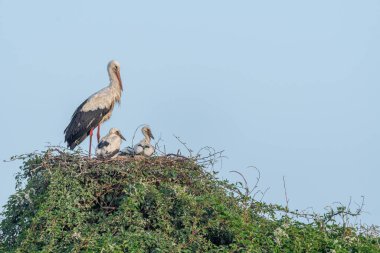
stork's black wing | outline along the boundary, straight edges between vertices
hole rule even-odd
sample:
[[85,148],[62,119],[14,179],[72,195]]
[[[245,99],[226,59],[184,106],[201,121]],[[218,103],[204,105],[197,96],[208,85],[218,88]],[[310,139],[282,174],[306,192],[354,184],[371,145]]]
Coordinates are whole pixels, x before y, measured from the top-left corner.
[[104,153],[102,157],[101,155],[101,158],[105,158],[105,159],[114,157],[116,155],[119,153],[119,149],[117,149],[113,151],[108,153],[108,151],[105,155]]
[[93,110],[85,111],[81,110],[88,100],[86,100],[77,108],[72,117],[71,121],[64,131],[65,135],[65,141],[70,149],[74,149],[78,145],[89,135],[91,130],[98,126],[98,125],[106,114],[112,109],[110,108],[100,108]]
[[107,147],[110,143],[107,141],[103,140],[102,142],[101,140],[97,147],[99,149],[104,148],[102,147]]

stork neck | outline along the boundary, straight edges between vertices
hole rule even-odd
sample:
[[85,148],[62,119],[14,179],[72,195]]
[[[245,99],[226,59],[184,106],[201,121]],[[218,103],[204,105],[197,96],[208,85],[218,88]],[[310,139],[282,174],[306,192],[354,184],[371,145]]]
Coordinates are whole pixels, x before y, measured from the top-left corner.
[[110,72],[110,80],[109,89],[110,89],[112,94],[114,97],[114,101],[120,103],[121,96],[122,90],[121,91],[121,86],[118,79],[115,74],[111,74]]
[[145,140],[146,143],[149,144],[150,144],[151,138],[146,134],[144,134]]
[[111,87],[115,88],[120,89],[120,84],[118,79],[116,75],[113,71],[110,71],[109,73],[110,83],[110,87]]
[[118,78],[114,72],[113,71],[109,71],[109,75],[110,81],[109,87],[114,90],[121,94],[121,84]]

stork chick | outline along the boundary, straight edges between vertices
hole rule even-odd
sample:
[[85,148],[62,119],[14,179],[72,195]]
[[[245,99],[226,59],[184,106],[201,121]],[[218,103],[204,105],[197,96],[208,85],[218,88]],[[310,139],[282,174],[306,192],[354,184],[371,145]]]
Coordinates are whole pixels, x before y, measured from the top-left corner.
[[121,143],[125,139],[119,130],[115,128],[111,128],[109,132],[106,136],[102,137],[97,147],[96,152],[96,156],[99,158],[112,158],[116,157],[119,152]]
[[98,128],[97,137],[98,144],[100,137],[100,125],[111,117],[115,102],[120,103],[121,95],[123,88],[120,73],[120,65],[117,61],[111,60],[107,66],[110,84],[106,87],[95,93],[88,98],[77,108],[72,116],[71,121],[64,131],[65,135],[65,141],[70,149],[72,150],[90,135],[89,156],[91,156],[91,151],[93,130],[97,127]]
[[141,130],[144,136],[144,139],[142,140],[137,144],[133,147],[128,146],[121,151],[120,151],[119,155],[122,156],[128,156],[141,155],[149,157],[150,156],[154,153],[155,149],[150,143],[151,139],[154,139],[151,130],[149,126],[144,126]]
[[151,139],[154,139],[154,137],[149,126],[144,126],[141,131],[144,136],[144,139],[134,146],[134,154],[137,155],[141,155],[149,157],[153,154],[155,150],[153,146],[151,144]]

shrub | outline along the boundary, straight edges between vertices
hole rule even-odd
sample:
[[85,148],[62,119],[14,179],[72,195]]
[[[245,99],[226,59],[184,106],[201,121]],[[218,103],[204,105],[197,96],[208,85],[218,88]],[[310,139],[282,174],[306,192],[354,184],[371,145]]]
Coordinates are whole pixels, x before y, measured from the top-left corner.
[[45,152],[16,157],[24,161],[20,172],[17,176],[17,192],[9,198],[2,214],[4,218],[0,224],[0,251],[5,252],[269,252],[380,252],[379,237],[362,233],[358,228],[340,225],[334,218],[340,211],[335,209],[334,215],[316,215],[311,222],[302,222],[300,214],[277,205],[271,205],[255,200],[237,184],[231,184],[226,181],[218,180],[214,172],[208,172],[194,159],[167,156],[138,159],[133,158],[106,160],[88,159],[77,153],[69,153],[60,149],[50,149]]

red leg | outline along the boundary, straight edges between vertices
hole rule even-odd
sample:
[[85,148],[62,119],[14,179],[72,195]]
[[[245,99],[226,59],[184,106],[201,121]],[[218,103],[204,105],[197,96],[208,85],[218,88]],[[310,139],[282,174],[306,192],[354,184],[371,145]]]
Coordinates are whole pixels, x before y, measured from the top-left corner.
[[92,143],[93,129],[91,129],[90,132],[90,137],[89,152],[89,158],[91,158],[91,153]]
[[100,139],[100,123],[98,126],[97,135],[97,139],[99,145]]

